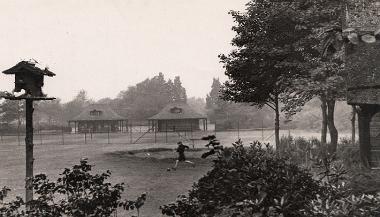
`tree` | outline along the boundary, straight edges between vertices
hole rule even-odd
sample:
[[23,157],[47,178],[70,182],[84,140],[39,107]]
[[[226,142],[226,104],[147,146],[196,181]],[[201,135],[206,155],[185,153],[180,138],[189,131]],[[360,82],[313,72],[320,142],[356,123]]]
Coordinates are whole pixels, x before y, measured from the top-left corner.
[[19,135],[20,131],[20,127],[22,123],[25,118],[25,105],[24,101],[18,100],[11,100],[5,99],[0,105],[0,122],[4,122],[8,125],[12,122],[16,121],[17,125],[17,132]]
[[298,24],[300,28],[312,30],[304,37],[299,39],[298,45],[298,49],[301,50],[305,61],[302,65],[306,72],[300,77],[296,78],[295,84],[290,92],[289,96],[297,96],[284,99],[287,106],[284,110],[290,115],[295,113],[295,109],[297,110],[313,97],[317,97],[321,100],[322,122],[321,139],[322,143],[326,143],[327,128],[329,131],[331,140],[330,151],[335,152],[337,147],[338,137],[338,132],[335,125],[334,114],[336,101],[344,99],[346,87],[345,87],[343,57],[343,41],[341,33],[342,31],[342,17],[344,9],[344,5],[342,1],[334,0],[304,0],[304,6],[299,8],[298,12]]
[[302,38],[309,33],[310,30],[298,28],[298,24],[294,19],[298,13],[295,9],[300,6],[296,2],[288,1],[253,0],[248,3],[247,11],[243,13],[232,11],[231,13],[236,24],[232,29],[237,33],[231,43],[236,47],[229,55],[220,55],[221,62],[224,64],[225,74],[230,78],[225,84],[223,91],[223,99],[237,102],[246,102],[261,108],[265,105],[272,109],[275,114],[275,132],[276,148],[279,144],[280,114],[280,104],[282,97],[287,97],[285,93],[292,84],[292,80],[298,76],[302,71],[299,67],[299,62],[302,62],[303,58],[301,54],[294,45]]
[[218,78],[213,78],[213,80],[210,93],[206,95],[206,108],[209,109],[214,109],[218,104],[218,103],[220,100],[221,92],[220,94],[221,89],[221,85],[222,86]]
[[207,114],[209,118],[212,123],[215,123],[218,118],[218,116],[223,116],[228,118],[228,112],[226,112],[226,110],[227,102],[222,99],[221,100],[222,93],[221,95],[222,85],[219,80],[220,79],[214,78],[213,79],[213,80],[210,93],[206,95],[206,104]]
[[267,120],[272,118],[269,111],[265,108],[260,110],[245,103],[239,103],[229,102],[222,99],[222,85],[219,80],[220,79],[213,78],[213,82],[212,84],[210,93],[206,97],[206,103],[207,115],[211,122],[216,124],[216,128],[221,129],[230,129],[245,128],[260,127],[267,126]]
[[193,97],[189,97],[187,101],[188,105],[195,111],[200,114],[206,115],[206,103],[204,99],[203,98]]
[[54,120],[62,125],[64,123],[63,110],[62,103],[61,105],[60,99],[55,99],[57,100],[47,101],[40,101],[36,103],[35,108],[35,115],[37,120],[42,118],[37,116],[42,116],[42,114],[46,115],[48,119],[48,124],[51,126]]
[[68,120],[80,114],[84,108],[94,102],[92,100],[88,98],[87,93],[85,90],[80,90],[79,92],[73,100],[63,105],[64,111],[64,119],[67,120]]
[[128,89],[120,92],[115,102],[116,106],[126,108],[121,114],[131,119],[140,120],[144,120],[149,117],[157,113],[165,106],[169,103],[174,102],[186,102],[186,92],[185,88],[183,88],[179,77],[177,76],[174,81],[170,80],[166,81],[163,73],[159,73],[158,75],[151,78],[145,80],[133,86],[128,87]]
[[180,77],[178,76],[176,76],[174,80],[173,87],[173,94],[174,102],[185,102],[186,104],[187,98],[186,90],[183,86],[182,88],[182,82],[181,84]]

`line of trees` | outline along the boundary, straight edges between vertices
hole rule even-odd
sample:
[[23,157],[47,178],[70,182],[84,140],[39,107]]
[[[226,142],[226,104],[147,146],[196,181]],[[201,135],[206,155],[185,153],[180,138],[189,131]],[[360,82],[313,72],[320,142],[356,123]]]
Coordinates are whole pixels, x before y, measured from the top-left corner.
[[259,109],[251,106],[246,103],[236,103],[228,101],[221,99],[222,85],[218,78],[214,78],[212,83],[211,90],[206,97],[206,104],[207,116],[210,122],[215,124],[215,126],[218,130],[243,128],[247,129],[251,128],[272,127],[271,120],[273,115],[268,108]]
[[180,102],[187,103],[187,98],[186,89],[183,87],[179,76],[176,76],[173,81],[170,79],[166,80],[162,72],[150,79],[147,79],[133,86],[128,87],[128,89],[120,92],[118,96],[113,103],[115,108],[123,108],[122,110],[118,110],[120,114],[133,119],[140,120],[144,120],[156,114],[165,106],[169,103],[174,102]]
[[[165,80],[163,72],[159,74],[151,78],[145,80],[120,92],[115,99],[105,98],[95,101],[89,98],[85,90],[80,90],[76,96],[70,102],[62,103],[60,99],[49,101],[39,101],[34,103],[35,108],[34,117],[36,129],[58,127],[67,125],[67,121],[80,114],[85,107],[93,103],[108,104],[119,114],[133,120],[143,120],[159,112],[163,107],[172,102],[187,102],[187,98],[186,89],[183,87],[179,75],[172,79]],[[24,123],[25,115],[24,108],[25,106],[22,101],[3,100],[0,104],[0,130],[7,130],[20,132],[24,129],[19,127]],[[190,102],[200,110],[202,110],[199,99],[194,98],[190,98]]]

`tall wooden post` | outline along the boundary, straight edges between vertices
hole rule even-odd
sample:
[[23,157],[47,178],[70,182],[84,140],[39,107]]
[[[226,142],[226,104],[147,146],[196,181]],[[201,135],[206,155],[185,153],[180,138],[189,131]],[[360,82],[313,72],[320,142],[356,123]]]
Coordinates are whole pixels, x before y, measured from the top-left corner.
[[33,110],[34,112],[33,104],[33,100],[31,99],[26,99],[26,133],[25,142],[26,148],[25,146],[26,154],[26,187],[25,185],[26,193],[26,203],[30,202],[33,198],[33,188],[32,184],[33,174],[33,165],[34,161],[33,152]]

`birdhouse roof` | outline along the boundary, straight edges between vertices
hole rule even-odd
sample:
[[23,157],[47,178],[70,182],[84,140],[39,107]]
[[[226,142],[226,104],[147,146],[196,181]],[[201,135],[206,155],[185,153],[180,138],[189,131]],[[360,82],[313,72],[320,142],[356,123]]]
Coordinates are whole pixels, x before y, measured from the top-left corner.
[[169,120],[188,119],[202,119],[206,118],[206,117],[194,111],[188,104],[184,103],[177,102],[175,103],[171,103],[166,106],[157,114],[147,119],[152,120]]
[[[126,120],[126,118],[121,116],[118,114],[107,105],[105,104],[92,104],[88,106],[81,112],[81,113],[69,121],[91,121],[100,120],[98,121],[105,120]],[[95,111],[99,111],[101,112],[97,115],[93,115],[90,113]]]
[[380,62],[378,61],[380,57],[380,42],[379,38],[380,16],[380,1],[368,0],[348,0],[346,7],[346,24],[343,33],[348,35],[349,42],[345,48],[345,68],[347,75],[347,102],[350,104],[380,104]]
[[43,69],[37,67],[35,62],[27,61],[21,61],[14,66],[2,72],[5,74],[15,74],[24,70],[32,73],[38,75],[44,75],[49,76],[51,77],[56,75],[47,68]]

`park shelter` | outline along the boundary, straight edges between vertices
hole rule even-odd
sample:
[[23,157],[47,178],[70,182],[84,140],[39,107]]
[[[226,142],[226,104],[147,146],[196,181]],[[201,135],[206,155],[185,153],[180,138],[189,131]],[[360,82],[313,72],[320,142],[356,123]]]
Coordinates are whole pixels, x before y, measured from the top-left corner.
[[[343,26],[343,33],[344,38],[348,39],[345,48],[345,64],[347,76],[347,100],[348,104],[357,106],[359,130],[360,155],[364,166],[372,168],[380,168],[380,48],[380,39],[379,35],[380,17],[378,16],[380,12],[379,8],[374,2],[368,1],[363,9],[367,13],[358,13],[348,5],[347,9],[346,26]],[[359,16],[356,14],[365,14],[365,16]],[[354,12],[356,15],[351,16]]]
[[74,133],[95,132],[93,133],[100,132],[123,132],[128,130],[128,120],[125,118],[119,115],[114,111],[106,104],[91,104],[84,109],[81,113],[69,121],[69,125],[73,128]]
[[159,132],[175,132],[196,131],[200,131],[202,125],[202,130],[207,131],[207,119],[205,116],[198,113],[193,110],[188,104],[180,102],[175,103],[171,103],[164,107],[160,112],[153,116],[148,119],[154,131]]

